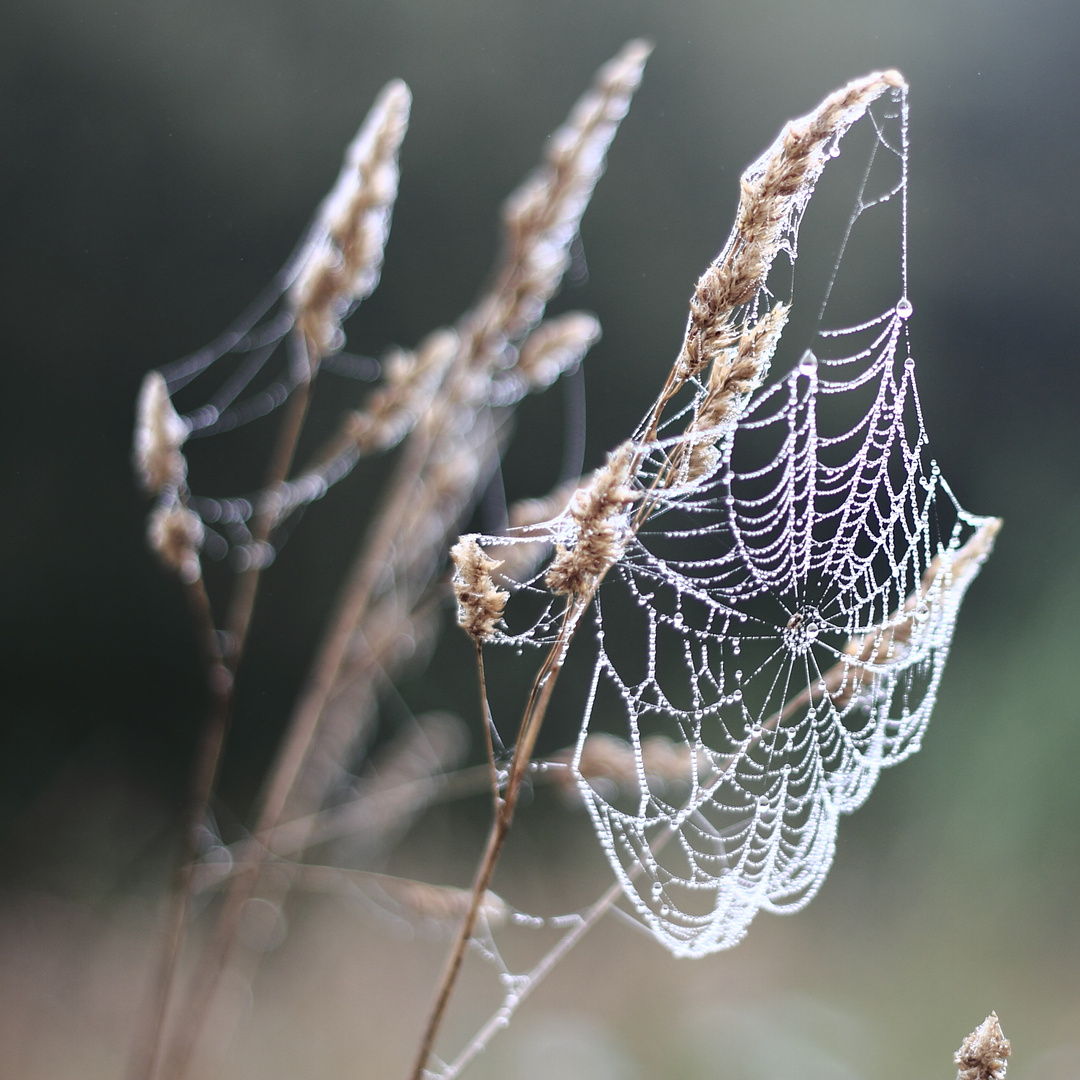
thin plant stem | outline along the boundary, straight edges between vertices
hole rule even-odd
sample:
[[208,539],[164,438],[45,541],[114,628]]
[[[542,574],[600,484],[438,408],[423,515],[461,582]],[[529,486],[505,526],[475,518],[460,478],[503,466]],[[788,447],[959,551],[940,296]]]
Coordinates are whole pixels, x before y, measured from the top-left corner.
[[442,1074],[442,1080],[455,1080],[472,1060],[485,1049],[493,1036],[506,1025],[510,1017],[546,976],[612,906],[622,894],[621,883],[616,882],[597,900],[589,908],[578,923],[569,929],[529,973],[516,995],[516,1000],[513,1005],[505,1005],[494,1014],[477,1033],[473,1040]]
[[263,498],[254,521],[252,532],[252,546],[256,554],[251,565],[239,576],[229,608],[226,627],[228,635],[228,653],[226,658],[233,673],[239,668],[248,635],[264,562],[260,555],[272,532],[277,520],[277,493],[287,478],[292,464],[311,397],[311,376],[300,383],[290,397],[278,435],[267,474]]
[[[165,1023],[175,990],[179,958],[186,935],[192,899],[194,864],[198,854],[198,831],[204,821],[216,783],[230,725],[235,679],[244,651],[261,575],[262,561],[258,557],[237,581],[229,610],[225,651],[221,648],[202,576],[188,587],[193,616],[200,629],[211,699],[200,740],[183,840],[174,881],[174,914],[165,930],[165,942],[157,984],[153,1044],[143,1070],[138,1054],[129,1075],[132,1080],[143,1074],[152,1080],[158,1076],[163,1063]],[[286,479],[293,460],[310,400],[311,380],[309,376],[293,392],[278,433],[265,486],[267,497],[254,522],[253,545],[258,552],[269,539],[276,520],[276,501],[272,496]]]
[[489,767],[494,810],[498,813],[500,801],[498,773],[495,760],[492,734],[493,722],[487,692],[482,643],[478,639],[475,644],[481,708],[483,713],[482,724]]
[[384,511],[376,517],[378,526],[356,560],[336,616],[321,647],[308,686],[296,708],[264,794],[253,838],[245,844],[239,860],[241,868],[230,880],[211,945],[204,950],[187,996],[187,1006],[178,1026],[167,1077],[184,1077],[222,975],[231,958],[244,904],[253,895],[267,850],[265,844],[268,833],[280,822],[288,800],[305,761],[320,720],[347,654],[354,629],[370,602],[387,555],[414,500],[416,483],[432,442],[431,436],[411,443],[398,467],[396,481],[390,486],[394,493]]
[[147,1018],[128,1064],[127,1075],[131,1080],[154,1076],[160,1067],[166,1018],[174,992],[179,958],[186,932],[193,895],[194,864],[198,854],[198,835],[205,818],[219,770],[229,719],[234,681],[232,672],[222,654],[203,577],[199,577],[186,585],[186,593],[199,640],[211,699],[200,737],[191,782],[180,847],[175,864],[170,913],[162,932],[162,946],[153,990],[147,1004]]
[[411,1076],[413,1080],[421,1080],[458,977],[484,896],[489,887],[512,822],[521,787],[556,681],[581,615],[593,598],[591,594],[575,597],[568,603],[559,633],[533,683],[525,710],[502,800],[498,801],[487,844],[475,878],[469,908],[453,944],[421,1041]]

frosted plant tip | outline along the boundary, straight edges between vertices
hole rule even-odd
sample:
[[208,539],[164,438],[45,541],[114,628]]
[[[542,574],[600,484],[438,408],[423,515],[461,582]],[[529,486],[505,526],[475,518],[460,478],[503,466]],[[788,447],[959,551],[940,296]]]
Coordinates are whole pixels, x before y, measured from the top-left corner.
[[450,554],[456,568],[453,583],[454,594],[458,602],[458,623],[470,637],[479,642],[491,637],[509,596],[507,592],[497,588],[492,581],[491,572],[503,564],[486,556],[474,536],[464,536],[452,548]]
[[625,510],[637,497],[629,486],[633,452],[632,444],[626,443],[610,455],[607,464],[596,472],[591,483],[577,492],[571,502],[568,514],[574,531],[570,544],[557,543],[555,556],[545,576],[546,585],[557,595],[584,595],[589,593],[621,557],[628,538],[628,530],[623,519]]
[[148,522],[148,543],[165,565],[177,572],[185,584],[192,584],[201,577],[199,553],[205,535],[202,522],[197,514],[179,502],[159,505],[151,515]]
[[996,1013],[992,1012],[964,1041],[954,1056],[958,1069],[957,1080],[1003,1080],[1006,1074],[1007,1060],[1011,1052],[1011,1043],[1004,1035]]
[[189,427],[173,407],[165,380],[159,371],[151,370],[144,378],[138,397],[133,445],[133,463],[142,488],[147,494],[156,495],[165,489],[178,487],[186,478],[186,462],[180,450],[189,433]]

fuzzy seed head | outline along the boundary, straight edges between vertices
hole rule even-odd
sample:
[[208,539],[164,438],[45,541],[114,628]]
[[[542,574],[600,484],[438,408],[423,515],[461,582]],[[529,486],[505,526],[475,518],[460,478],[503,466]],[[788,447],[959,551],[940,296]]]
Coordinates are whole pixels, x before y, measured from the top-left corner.
[[319,357],[340,349],[345,340],[340,323],[354,305],[370,294],[378,283],[399,180],[398,153],[408,125],[411,95],[405,83],[394,80],[383,89],[347,151],[340,176],[319,210],[312,244],[290,290],[290,300],[296,312],[296,322],[312,350],[313,365]]
[[167,489],[175,489],[186,479],[187,465],[181,449],[189,433],[189,427],[173,407],[164,378],[159,371],[147,372],[138,397],[133,445],[133,463],[141,486],[148,495],[156,495]]
[[177,572],[185,584],[191,584],[201,577],[199,553],[204,537],[203,524],[198,515],[177,500],[154,508],[148,522],[148,543],[165,565]]
[[957,1080],[1004,1080],[1011,1047],[1010,1041],[1005,1037],[996,1014],[992,1012],[964,1041],[954,1056],[958,1069]]
[[584,595],[593,590],[610,568],[621,558],[628,536],[629,527],[623,519],[627,508],[637,497],[629,485],[631,467],[634,457],[633,447],[628,442],[611,454],[608,463],[596,473],[591,484],[575,493],[568,513],[574,527],[575,535],[571,545],[557,543],[555,556],[545,576],[546,585],[557,595]]
[[495,587],[490,574],[502,564],[486,555],[474,536],[464,536],[452,548],[450,554],[455,567],[453,590],[458,603],[458,623],[470,637],[479,642],[489,639],[492,635],[510,594]]

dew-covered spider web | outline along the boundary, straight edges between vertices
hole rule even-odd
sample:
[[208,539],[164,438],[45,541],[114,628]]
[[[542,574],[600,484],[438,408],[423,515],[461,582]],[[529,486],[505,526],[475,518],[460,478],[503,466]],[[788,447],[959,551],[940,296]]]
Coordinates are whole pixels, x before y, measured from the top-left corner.
[[[819,228],[803,203],[792,213],[772,274],[741,316],[751,326],[783,298],[793,312],[773,366],[780,376],[761,383],[720,431],[708,469],[685,483],[671,482],[671,459],[708,388],[695,382],[653,442],[639,432],[632,483],[638,498],[612,521],[622,553],[608,572],[571,647],[593,650],[592,678],[572,768],[602,844],[635,914],[677,955],[699,956],[737,943],[758,911],[797,911],[815,895],[832,864],[839,817],[864,803],[881,770],[917,751],[930,716],[963,594],[988,550],[996,524],[964,513],[924,448],[927,442],[910,348],[906,253],[907,129],[905,89],[885,92],[843,143],[849,186],[819,190],[827,221],[830,205],[846,204],[824,256],[817,251]],[[517,585],[496,640],[506,644],[548,646],[555,641],[566,601],[546,591],[543,572]],[[592,747],[599,732],[621,736],[632,751],[631,779],[614,785],[593,766]],[[571,549],[579,537],[569,511],[539,530],[549,543]],[[681,772],[652,767],[659,739],[686,749]],[[884,284],[866,273],[866,258],[879,266],[883,256],[896,267]],[[800,242],[807,246],[810,272],[794,273]]]

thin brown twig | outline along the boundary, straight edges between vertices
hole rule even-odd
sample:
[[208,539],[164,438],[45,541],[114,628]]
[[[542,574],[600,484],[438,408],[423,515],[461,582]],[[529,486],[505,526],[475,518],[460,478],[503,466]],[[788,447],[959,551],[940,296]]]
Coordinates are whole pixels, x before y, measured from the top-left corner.
[[171,894],[171,910],[162,933],[162,946],[153,989],[147,1001],[145,1022],[141,1025],[128,1064],[127,1075],[133,1080],[143,1076],[154,1076],[160,1064],[165,1023],[175,988],[176,974],[193,898],[193,879],[198,850],[199,831],[204,822],[220,766],[227,731],[233,684],[232,673],[222,655],[202,575],[184,587],[201,647],[211,700],[197,749]]
[[[271,498],[263,501],[252,534],[253,559],[237,581],[227,619],[226,649],[222,651],[202,575],[186,586],[203,651],[211,698],[199,741],[181,847],[178,853],[173,889],[173,913],[163,932],[164,944],[153,996],[152,1044],[149,1052],[134,1051],[128,1073],[131,1080],[157,1077],[164,1060],[164,1039],[170,1003],[175,995],[179,959],[187,931],[192,899],[194,867],[198,852],[198,833],[204,822],[219,772],[230,724],[235,679],[244,650],[263,564],[261,555],[276,521]],[[305,381],[294,391],[278,434],[265,487],[267,493],[275,492],[288,475],[310,398],[310,381]]]
[[[320,650],[316,666],[292,720],[269,781],[251,840],[245,843],[238,858],[239,869],[231,879],[209,948],[204,949],[187,995],[186,1009],[178,1024],[168,1075],[182,1077],[186,1072],[215,993],[221,973],[229,963],[244,905],[256,888],[267,833],[279,823],[285,804],[303,765],[314,732],[347,651],[355,624],[368,602],[381,566],[377,561],[358,559],[336,616]],[[415,494],[410,484],[398,484],[396,498],[379,519],[376,542],[385,545],[391,543],[400,517]],[[414,475],[424,448],[415,443],[399,465],[399,475]]]
[[262,572],[266,563],[264,554],[277,521],[277,494],[288,475],[292,465],[311,398],[311,379],[306,379],[295,388],[286,405],[286,411],[279,428],[263,488],[263,495],[254,520],[250,544],[251,556],[236,582],[226,619],[227,647],[225,659],[234,676],[238,670],[245,648]]
[[488,699],[487,691],[482,642],[478,639],[475,643],[480,698],[482,713],[482,726],[484,733],[485,748],[490,772],[491,788],[494,810],[498,813],[500,798],[499,780],[492,735],[493,720]]
[[458,977],[484,894],[488,889],[512,823],[522,783],[553,691],[576,627],[592,598],[591,592],[585,597],[574,597],[568,600],[559,633],[533,682],[523,716],[520,732],[506,781],[502,800],[498,802],[487,844],[474,881],[472,901],[453,944],[424,1030],[411,1076],[413,1080],[421,1080]]

